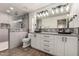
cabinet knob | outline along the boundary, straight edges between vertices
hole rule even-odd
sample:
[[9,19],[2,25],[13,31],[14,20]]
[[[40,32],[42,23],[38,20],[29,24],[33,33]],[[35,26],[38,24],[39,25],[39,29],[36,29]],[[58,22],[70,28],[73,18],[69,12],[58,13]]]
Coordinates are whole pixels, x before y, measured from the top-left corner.
[[49,52],[51,50],[44,49],[44,50]]

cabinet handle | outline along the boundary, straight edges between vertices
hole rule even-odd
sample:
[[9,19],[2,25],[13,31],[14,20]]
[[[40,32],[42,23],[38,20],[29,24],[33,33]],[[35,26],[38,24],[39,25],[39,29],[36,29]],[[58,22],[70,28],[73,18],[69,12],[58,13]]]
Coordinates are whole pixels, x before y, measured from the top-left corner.
[[49,52],[49,50],[45,49],[44,50]]
[[67,37],[65,37],[65,42],[67,42]]
[[48,36],[43,36],[46,37],[50,37]]
[[62,41],[64,42],[64,37],[62,37]]

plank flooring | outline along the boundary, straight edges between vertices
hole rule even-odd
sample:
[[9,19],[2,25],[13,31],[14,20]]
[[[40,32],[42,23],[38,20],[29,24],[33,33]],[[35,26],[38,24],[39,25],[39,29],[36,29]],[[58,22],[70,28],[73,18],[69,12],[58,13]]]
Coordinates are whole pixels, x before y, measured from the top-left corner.
[[43,52],[33,48],[29,47],[25,48],[19,47],[17,48],[9,49],[2,51],[0,51],[0,56],[51,56],[48,54]]

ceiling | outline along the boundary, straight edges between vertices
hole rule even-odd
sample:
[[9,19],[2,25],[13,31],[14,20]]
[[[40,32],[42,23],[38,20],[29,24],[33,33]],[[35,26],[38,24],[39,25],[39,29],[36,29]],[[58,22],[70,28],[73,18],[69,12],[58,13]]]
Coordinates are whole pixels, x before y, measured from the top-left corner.
[[43,7],[50,4],[51,3],[0,3],[0,12],[2,12],[6,13],[6,10],[10,10],[10,7],[13,7],[14,9],[13,11],[12,9],[12,13],[14,11],[17,11],[21,13],[22,12],[31,12],[35,10]]

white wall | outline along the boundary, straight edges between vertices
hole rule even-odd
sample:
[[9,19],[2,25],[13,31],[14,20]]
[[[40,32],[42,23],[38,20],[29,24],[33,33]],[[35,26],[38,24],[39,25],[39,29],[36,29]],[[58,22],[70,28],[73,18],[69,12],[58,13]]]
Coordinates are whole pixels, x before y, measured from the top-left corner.
[[23,19],[24,28],[23,29],[24,31],[28,31],[29,27],[29,15],[27,14],[25,18],[26,19]]
[[10,23],[12,21],[12,17],[10,15],[2,13],[0,13],[0,23]]
[[27,32],[10,32],[10,49],[20,46],[21,46],[22,42],[22,38],[23,40],[27,34]]

